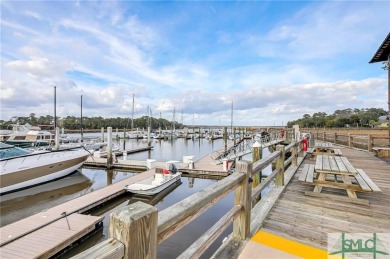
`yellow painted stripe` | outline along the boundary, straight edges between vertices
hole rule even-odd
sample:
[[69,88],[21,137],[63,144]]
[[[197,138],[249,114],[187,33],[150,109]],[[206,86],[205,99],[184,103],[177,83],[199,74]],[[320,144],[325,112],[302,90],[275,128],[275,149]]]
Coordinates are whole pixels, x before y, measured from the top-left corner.
[[332,255],[328,255],[327,251],[297,242],[286,239],[279,236],[262,231],[258,231],[254,237],[251,240],[256,242],[273,248],[302,258],[324,259],[333,258],[340,258],[340,256]]

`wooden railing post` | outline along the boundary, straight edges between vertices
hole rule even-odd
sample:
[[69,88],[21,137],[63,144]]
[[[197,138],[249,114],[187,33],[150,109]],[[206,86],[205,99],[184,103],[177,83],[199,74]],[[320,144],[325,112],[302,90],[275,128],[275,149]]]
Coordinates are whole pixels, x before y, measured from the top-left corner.
[[277,145],[276,147],[276,151],[281,151],[281,155],[280,156],[276,161],[276,169],[280,169],[280,172],[276,175],[275,180],[275,184],[279,186],[283,186],[284,184],[284,169],[285,151],[285,146],[283,145]]
[[352,145],[352,136],[349,132],[348,137],[348,146],[351,147]]
[[107,168],[111,168],[111,167],[113,163],[113,159],[112,144],[112,127],[107,127],[107,144],[106,148],[107,152]]
[[334,136],[334,144],[336,144],[337,140],[337,133],[335,131]]
[[249,182],[250,177],[251,179],[253,163],[245,160],[237,161],[236,170],[239,173],[246,173],[246,178],[242,182],[240,186],[236,189],[234,199],[234,205],[242,205],[241,211],[237,218],[233,221],[233,236],[242,240],[244,240],[248,237],[250,232],[251,212],[251,206],[252,186]]
[[373,141],[372,135],[368,135],[368,151],[371,152],[372,151]]
[[315,144],[314,134],[311,133],[309,139],[309,146],[310,148],[314,148]]
[[[253,145],[252,148],[252,161],[253,163],[258,161],[262,159],[262,147],[260,143],[256,141]],[[261,183],[262,177],[262,171],[261,169],[258,173],[254,173],[252,176],[253,180],[252,187],[255,188]],[[258,197],[258,201],[261,197],[261,193],[260,196]]]
[[326,132],[323,132],[323,140],[325,143],[326,139]]
[[[297,145],[299,144],[295,143],[293,147],[291,148],[292,158],[292,162],[291,162],[292,164],[290,165],[295,166],[297,166]],[[312,140],[313,139],[314,141],[314,136],[313,134],[310,134],[310,140]]]
[[125,259],[132,258],[140,259],[144,258],[155,259],[157,252],[157,228],[158,210],[152,206],[142,202],[137,202],[114,211],[110,215],[109,236],[118,240],[125,245]]

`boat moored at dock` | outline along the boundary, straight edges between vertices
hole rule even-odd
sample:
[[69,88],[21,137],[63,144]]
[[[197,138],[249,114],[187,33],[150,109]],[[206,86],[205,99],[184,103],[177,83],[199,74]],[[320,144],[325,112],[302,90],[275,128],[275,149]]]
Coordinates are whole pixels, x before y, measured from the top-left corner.
[[148,195],[154,195],[159,193],[170,186],[177,182],[181,181],[181,172],[170,173],[165,169],[164,172],[160,169],[156,169],[156,173],[154,175],[134,184],[128,185],[125,187],[126,191],[137,194]]
[[90,154],[87,150],[81,149],[72,149],[49,151],[47,150],[31,152],[27,150],[3,143],[0,143],[0,163],[1,167],[0,180],[0,195],[34,186],[60,178],[75,172],[84,162]]

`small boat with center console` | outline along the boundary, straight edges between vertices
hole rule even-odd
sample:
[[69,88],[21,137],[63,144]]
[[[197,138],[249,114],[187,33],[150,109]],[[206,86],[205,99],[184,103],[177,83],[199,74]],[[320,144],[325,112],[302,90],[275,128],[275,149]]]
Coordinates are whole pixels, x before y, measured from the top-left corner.
[[1,170],[0,177],[0,195],[27,188],[34,186],[60,178],[75,172],[84,162],[90,154],[86,149],[65,149],[52,151],[48,150],[31,151],[3,143],[0,143],[0,166]]
[[125,190],[132,193],[146,195],[154,195],[159,193],[170,186],[177,182],[181,182],[181,173],[177,171],[176,167],[172,163],[170,166],[170,170],[163,170],[156,167],[156,172],[154,176],[149,177],[139,182],[125,186]]

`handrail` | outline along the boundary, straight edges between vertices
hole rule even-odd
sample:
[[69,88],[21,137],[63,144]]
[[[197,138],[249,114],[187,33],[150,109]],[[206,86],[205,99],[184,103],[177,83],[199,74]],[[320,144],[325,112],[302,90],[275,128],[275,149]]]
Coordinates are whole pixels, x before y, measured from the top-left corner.
[[245,175],[241,173],[234,173],[229,176],[208,187],[165,209],[159,213],[158,220],[158,243],[160,243],[191,221],[197,216],[202,213],[233,190],[237,188],[241,182],[245,177]]
[[258,185],[252,192],[252,201],[258,198],[261,193],[274,179],[279,172],[280,174],[281,168],[274,170],[271,174],[267,176],[267,178]]
[[335,132],[317,132],[319,131],[314,132],[309,130],[309,132],[315,135],[315,138],[319,140],[332,142],[336,144],[343,145],[350,147],[360,148],[360,149],[369,151],[370,153],[372,150],[372,148],[377,147],[387,146],[390,138],[387,136],[368,135],[356,134],[342,134]]
[[281,154],[281,152],[279,151],[275,151],[265,158],[258,161],[253,164],[253,172],[258,172],[264,169],[276,160]]
[[240,205],[236,205],[225,215],[211,228],[206,232],[199,238],[179,256],[177,258],[183,259],[192,258],[199,258],[207,249],[232,222],[234,218],[238,215],[243,206]]

